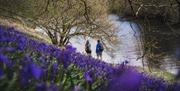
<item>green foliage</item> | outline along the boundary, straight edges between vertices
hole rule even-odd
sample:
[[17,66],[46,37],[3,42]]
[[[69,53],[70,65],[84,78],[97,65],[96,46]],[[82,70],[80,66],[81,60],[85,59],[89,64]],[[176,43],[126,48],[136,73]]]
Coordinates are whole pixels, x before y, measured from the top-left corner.
[[165,79],[167,81],[172,83],[175,82],[175,76],[174,75],[170,73],[165,70],[156,69],[152,69],[152,71],[151,73],[147,67],[144,67],[144,69],[142,68],[138,68],[140,72],[141,71],[144,72],[152,76],[159,77]]

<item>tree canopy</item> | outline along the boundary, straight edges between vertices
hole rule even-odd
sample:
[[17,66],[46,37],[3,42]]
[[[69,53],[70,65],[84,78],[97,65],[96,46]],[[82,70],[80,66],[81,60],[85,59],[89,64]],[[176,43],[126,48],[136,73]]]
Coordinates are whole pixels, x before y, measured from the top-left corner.
[[127,16],[141,17],[156,18],[160,19],[160,18],[164,20],[165,22],[176,23],[180,22],[180,1],[178,0],[109,0],[110,6],[109,11],[110,9],[110,12],[126,16],[129,15]]
[[[100,39],[104,41],[103,42],[109,44],[106,46],[116,43],[117,41],[116,31],[112,28],[112,25],[110,21],[108,21],[108,1],[104,0],[37,0],[15,0],[17,1],[9,0],[1,0],[0,3],[2,4],[0,8],[3,12],[5,11],[19,17],[23,18],[24,21],[30,22],[30,21],[36,25],[34,26],[37,26],[43,28],[50,38],[53,44],[60,46],[63,46],[67,44],[72,37],[77,36],[91,37],[96,39]],[[14,3],[12,6],[10,5]]]

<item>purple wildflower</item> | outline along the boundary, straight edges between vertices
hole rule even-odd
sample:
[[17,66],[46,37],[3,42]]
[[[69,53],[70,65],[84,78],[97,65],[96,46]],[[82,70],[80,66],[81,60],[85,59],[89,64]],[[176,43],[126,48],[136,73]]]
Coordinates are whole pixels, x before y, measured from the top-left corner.
[[54,63],[52,66],[52,70],[54,74],[55,73],[58,71],[58,63]]
[[67,45],[66,47],[66,51],[67,50],[71,52],[75,52],[76,50],[77,49],[71,46],[72,45]]
[[141,76],[140,74],[135,72],[136,71],[132,71],[130,68],[129,70],[127,70],[118,76],[114,77],[109,84],[109,91],[138,91],[138,88],[140,84]]
[[10,61],[7,56],[6,56],[2,54],[0,54],[0,62],[1,62],[7,65],[10,65]]
[[20,38],[17,44],[18,44],[17,47],[19,50],[24,50],[26,45],[27,38],[23,37],[20,37]]
[[92,82],[92,77],[90,75],[90,71],[86,71],[84,74],[84,79],[88,82]]
[[54,63],[51,68],[51,72],[52,72],[50,75],[50,80],[53,82],[54,79],[56,74],[58,71],[58,63]]
[[46,91],[46,84],[44,83],[37,83],[35,86],[35,91]]
[[30,74],[31,70],[29,69],[29,65],[25,64],[27,65],[23,65],[23,67],[20,71],[20,77],[19,75],[20,83],[22,86],[27,86],[29,84],[29,80],[31,76],[31,72]]
[[33,63],[31,63],[30,66],[31,71],[32,75],[36,80],[40,79],[40,78],[42,75],[43,71],[41,67]]
[[47,63],[44,57],[42,56],[37,59],[42,63],[40,64],[46,65]]
[[79,85],[75,85],[73,89],[73,91],[81,91],[81,86]]
[[49,88],[48,86],[46,90],[47,91],[58,91],[58,87],[54,84],[50,84]]

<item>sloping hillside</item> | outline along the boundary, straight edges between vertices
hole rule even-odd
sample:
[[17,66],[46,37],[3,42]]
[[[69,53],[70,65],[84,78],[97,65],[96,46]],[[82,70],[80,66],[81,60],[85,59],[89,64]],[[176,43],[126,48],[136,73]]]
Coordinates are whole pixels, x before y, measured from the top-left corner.
[[30,36],[35,37],[35,38],[40,40],[43,41],[50,43],[50,40],[48,36],[44,35],[41,33],[30,27],[28,27],[26,23],[22,23],[24,22],[20,20],[22,19],[14,19],[7,17],[0,16],[0,25],[2,25],[8,27],[12,27],[18,31],[28,34]]
[[178,83],[169,84],[168,82],[163,79],[146,75],[148,74],[138,72],[135,68],[127,66],[124,64],[114,67],[106,63],[88,56],[86,56],[76,52],[76,49],[69,45],[64,49],[60,49],[52,45],[47,44],[43,42],[35,40],[29,37],[25,34],[16,30],[13,28],[6,28],[0,25],[0,89],[3,91],[63,91],[121,91],[178,91],[180,87]]

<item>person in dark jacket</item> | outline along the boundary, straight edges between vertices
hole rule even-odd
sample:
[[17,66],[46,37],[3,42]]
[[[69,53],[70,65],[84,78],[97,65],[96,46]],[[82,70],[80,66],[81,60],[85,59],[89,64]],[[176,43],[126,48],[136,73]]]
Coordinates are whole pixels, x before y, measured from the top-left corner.
[[85,46],[85,50],[87,54],[87,55],[91,56],[91,43],[90,45],[89,40],[87,40]]
[[101,44],[100,40],[97,40],[96,50],[97,58],[97,59],[101,59],[102,61],[102,53],[104,49],[102,43]]

